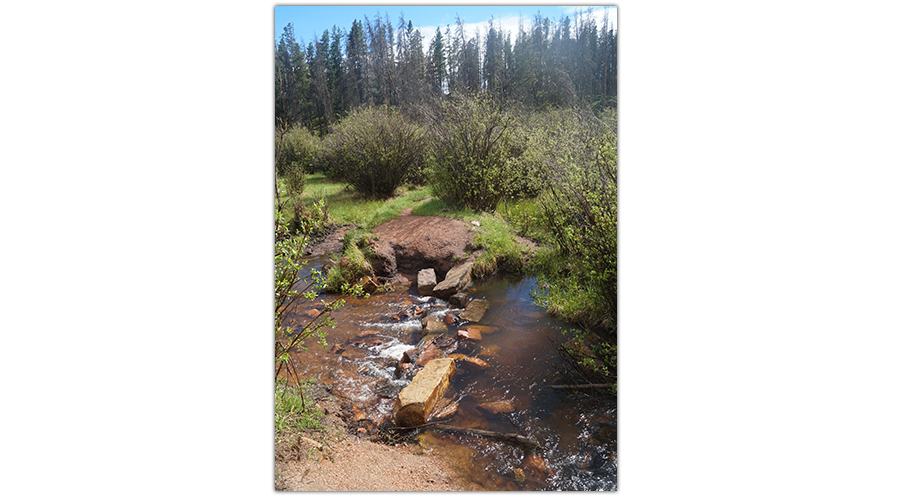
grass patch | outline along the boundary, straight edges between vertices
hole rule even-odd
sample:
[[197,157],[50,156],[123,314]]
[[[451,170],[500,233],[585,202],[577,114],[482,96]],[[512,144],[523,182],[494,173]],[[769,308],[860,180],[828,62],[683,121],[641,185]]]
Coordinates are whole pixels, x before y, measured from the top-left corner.
[[330,222],[339,225],[355,225],[369,230],[379,224],[397,217],[401,211],[414,205],[416,201],[431,195],[430,189],[426,187],[402,187],[397,190],[397,195],[387,200],[380,200],[366,197],[350,189],[343,183],[332,180],[321,174],[313,174],[306,177],[306,188],[296,201],[308,206],[319,200],[325,200]]
[[546,220],[543,214],[543,208],[538,198],[528,198],[511,202],[501,203],[497,208],[497,213],[514,229],[517,234],[529,238],[542,244],[546,244],[552,242],[552,235],[546,226]]
[[480,223],[480,228],[475,234],[472,245],[485,251],[476,260],[473,266],[473,274],[476,278],[490,275],[499,269],[518,273],[523,271],[529,256],[526,248],[516,240],[516,236],[511,226],[501,217],[496,215],[483,213],[478,215],[474,219]]
[[312,406],[310,401],[306,401],[307,405],[305,409],[299,388],[288,385],[284,380],[278,379],[276,383],[275,394],[275,421],[276,437],[281,437],[313,430],[322,430],[324,414]]
[[540,247],[531,262],[530,271],[539,276],[539,287],[531,293],[536,304],[546,309],[548,313],[568,323],[587,325],[597,325],[602,323],[605,317],[605,312],[602,306],[604,299],[599,286],[585,279],[577,268],[576,262],[554,245]]
[[[371,248],[371,243],[375,237],[366,230],[358,228],[348,232],[344,238],[344,246],[342,256],[339,264],[332,267],[328,270],[325,281],[324,291],[331,293],[340,293],[345,291],[347,286],[352,286],[365,277],[373,274],[373,269],[370,260],[374,255]],[[359,289],[354,295],[361,293]]]

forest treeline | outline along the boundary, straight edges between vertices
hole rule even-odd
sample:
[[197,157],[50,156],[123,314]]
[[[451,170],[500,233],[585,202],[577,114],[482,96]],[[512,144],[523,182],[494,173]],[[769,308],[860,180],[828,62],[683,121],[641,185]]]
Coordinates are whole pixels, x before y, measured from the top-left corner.
[[606,10],[599,25],[589,10],[555,20],[537,14],[528,29],[520,19],[513,43],[513,32],[491,19],[486,32],[466,38],[463,20],[457,16],[456,25],[439,29],[426,48],[423,36],[402,13],[396,25],[379,14],[373,19],[355,20],[349,30],[334,26],[303,47],[297,40],[291,24],[286,25],[275,47],[275,118],[280,127],[287,129],[299,125],[321,136],[356,107],[386,105],[404,107],[447,96],[466,94],[487,94],[504,106],[510,102],[533,108],[589,106],[595,109],[615,106],[617,91],[617,32],[611,27]]

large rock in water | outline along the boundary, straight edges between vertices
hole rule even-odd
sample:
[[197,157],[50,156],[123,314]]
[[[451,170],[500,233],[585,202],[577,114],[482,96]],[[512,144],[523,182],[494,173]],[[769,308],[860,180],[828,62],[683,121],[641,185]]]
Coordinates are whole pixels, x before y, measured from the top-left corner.
[[459,316],[460,319],[472,322],[479,322],[482,318],[490,306],[488,301],[481,299],[475,299],[470,302],[465,309]]
[[437,403],[447,390],[450,378],[455,371],[455,364],[453,358],[439,358],[429,362],[399,394],[393,410],[393,419],[396,425],[402,427],[410,427],[424,424]]
[[439,298],[446,300],[464,288],[471,280],[471,270],[474,263],[468,262],[456,266],[450,269],[447,273],[443,281],[436,285],[433,290],[433,295]]
[[437,333],[437,334],[446,333],[448,330],[446,323],[442,320],[433,315],[429,316],[422,320],[422,325],[423,329],[422,334],[424,336]]
[[417,286],[419,295],[424,296],[431,295],[433,290],[437,284],[435,272],[433,268],[429,268],[420,270],[417,275]]

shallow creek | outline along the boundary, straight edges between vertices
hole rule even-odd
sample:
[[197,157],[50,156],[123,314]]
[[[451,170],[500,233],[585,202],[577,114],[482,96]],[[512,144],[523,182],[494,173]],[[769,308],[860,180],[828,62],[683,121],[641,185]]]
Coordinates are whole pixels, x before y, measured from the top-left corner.
[[[475,283],[470,297],[487,299],[491,306],[477,326],[491,327],[470,353],[488,362],[489,368],[477,372],[458,365],[445,397],[458,403],[458,411],[447,421],[446,425],[520,434],[540,442],[536,460],[518,445],[476,436],[427,430],[420,433],[417,446],[420,451],[440,455],[468,480],[467,489],[492,490],[616,490],[617,415],[615,398],[587,398],[583,395],[546,387],[555,382],[559,357],[550,339],[560,341],[562,331],[571,327],[548,316],[529,297],[535,280],[518,277],[496,277]],[[434,297],[419,297],[414,286],[408,282],[395,284],[395,291],[374,295],[367,299],[348,299],[344,306],[332,314],[338,327],[327,330],[328,348],[323,348],[310,339],[306,340],[307,352],[293,354],[292,363],[302,379],[314,378],[332,387],[332,394],[341,400],[360,427],[373,431],[375,426],[389,420],[396,394],[409,383],[411,376],[395,377],[395,367],[405,351],[414,347],[421,337],[421,318],[429,314],[457,314],[462,310]],[[513,413],[493,415],[477,410],[476,404],[507,400],[516,408]],[[307,302],[299,304],[290,312],[299,321],[310,321],[302,315],[316,304]],[[399,320],[392,315],[416,307],[428,310],[423,315]],[[318,256],[308,262],[308,267],[320,268],[326,259]],[[458,327],[450,326],[451,337]],[[329,302],[334,297],[320,296]]]

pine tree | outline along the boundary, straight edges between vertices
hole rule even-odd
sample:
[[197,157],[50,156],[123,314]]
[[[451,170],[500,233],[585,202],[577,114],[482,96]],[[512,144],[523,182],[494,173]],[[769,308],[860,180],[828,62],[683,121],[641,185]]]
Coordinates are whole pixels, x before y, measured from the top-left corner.
[[350,91],[349,94],[350,108],[359,106],[367,102],[368,96],[368,84],[367,63],[368,53],[362,22],[354,20],[350,31],[346,41],[347,46],[346,50],[347,58],[348,75]]
[[433,95],[440,96],[445,92],[443,90],[446,77],[446,65],[444,44],[440,29],[438,29],[430,45],[427,67],[427,74]]

